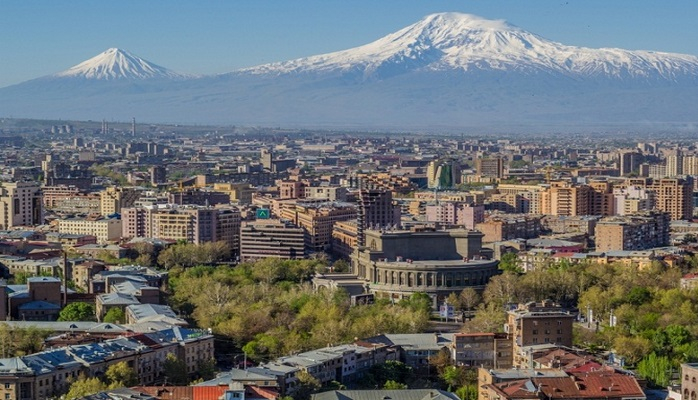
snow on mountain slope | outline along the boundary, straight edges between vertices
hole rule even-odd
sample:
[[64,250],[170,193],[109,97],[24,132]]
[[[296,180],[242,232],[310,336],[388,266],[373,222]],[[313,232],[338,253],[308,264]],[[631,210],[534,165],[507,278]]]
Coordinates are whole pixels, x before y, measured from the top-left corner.
[[487,20],[467,14],[446,13],[431,15],[416,23],[371,43],[352,49],[290,61],[263,65],[220,75],[195,77],[181,75],[143,60],[121,50],[111,49],[66,71],[0,89],[0,115],[38,118],[91,119],[107,117],[127,121],[134,117],[140,120],[186,123],[212,123],[277,126],[374,128],[404,130],[458,129],[468,127],[491,131],[514,127],[535,131],[545,127],[550,130],[584,127],[593,132],[600,126],[664,126],[677,123],[698,127],[694,105],[698,102],[698,58],[688,55],[614,49],[594,49],[568,46],[545,39],[504,22]]
[[428,70],[432,71],[486,69],[532,72],[551,72],[574,76],[645,77],[659,77],[673,80],[677,75],[698,74],[698,58],[694,56],[646,51],[631,51],[611,48],[597,49],[569,46],[548,40],[502,21],[484,19],[470,14],[454,13],[431,14],[416,23],[366,45],[342,51],[244,69],[242,72],[256,74],[271,74],[341,72],[363,69],[365,77],[386,66],[404,66],[403,70]]
[[51,76],[57,78],[69,77],[99,80],[139,79],[165,78],[185,78],[186,76],[149,62],[126,51],[116,48],[110,48],[102,53],[68,69]]

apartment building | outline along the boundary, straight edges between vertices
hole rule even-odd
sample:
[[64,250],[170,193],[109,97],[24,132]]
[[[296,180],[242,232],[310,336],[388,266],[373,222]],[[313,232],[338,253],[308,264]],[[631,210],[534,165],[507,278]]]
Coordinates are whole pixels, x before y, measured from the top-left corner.
[[7,230],[20,226],[30,226],[43,224],[43,198],[39,183],[31,181],[29,182],[0,182],[0,230]]
[[294,207],[288,207],[281,210],[281,218],[288,220],[297,226],[303,228],[306,233],[306,248],[312,252],[321,252],[329,250],[332,242],[332,229],[335,222],[356,219],[357,215],[357,210],[354,204],[335,202],[326,202],[322,203],[296,203]]
[[512,341],[508,334],[504,333],[457,333],[453,335],[453,341],[450,348],[451,352],[451,358],[455,365],[461,366],[485,368],[489,369],[496,368],[511,368],[512,364]]
[[482,205],[477,205],[472,203],[458,202],[440,202],[442,203],[426,205],[426,220],[429,222],[437,222],[452,225],[461,225],[468,229],[475,229],[476,225],[485,221],[485,207]]
[[240,214],[237,208],[231,207],[223,207],[217,208],[202,206],[187,205],[183,206],[173,205],[155,205],[151,206],[128,208],[123,209],[122,218],[122,235],[129,238],[138,237],[154,237],[173,240],[184,240],[188,242],[198,244],[206,242],[225,241],[234,253],[237,251],[239,240]]
[[122,236],[122,220],[114,218],[105,218],[100,215],[94,216],[95,215],[84,218],[74,218],[62,219],[58,221],[58,232],[65,234],[78,234],[95,236],[98,244],[103,244],[117,240]]
[[541,216],[537,215],[521,214],[496,214],[487,218],[484,222],[476,224],[474,228],[484,234],[483,241],[488,243],[508,240],[520,238],[525,239],[534,238],[540,236],[541,230]]
[[603,218],[597,224],[595,230],[596,250],[601,252],[617,250],[642,250],[657,247],[661,247],[669,245],[670,241],[669,231],[670,225],[670,217],[669,213],[663,212],[646,212],[640,214]]
[[520,304],[517,309],[508,312],[506,331],[513,339],[513,365],[526,367],[524,348],[528,346],[543,344],[552,344],[571,347],[572,345],[574,314],[556,304],[549,301],[545,301],[541,303],[534,303]]

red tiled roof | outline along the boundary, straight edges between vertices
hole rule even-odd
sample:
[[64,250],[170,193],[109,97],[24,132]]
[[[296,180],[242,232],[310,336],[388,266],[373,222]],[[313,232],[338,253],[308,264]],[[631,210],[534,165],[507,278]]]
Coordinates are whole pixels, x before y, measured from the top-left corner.
[[590,373],[576,373],[567,378],[533,378],[532,380],[542,393],[550,399],[586,398],[591,399],[603,398],[646,397],[635,379],[631,376],[603,371]]

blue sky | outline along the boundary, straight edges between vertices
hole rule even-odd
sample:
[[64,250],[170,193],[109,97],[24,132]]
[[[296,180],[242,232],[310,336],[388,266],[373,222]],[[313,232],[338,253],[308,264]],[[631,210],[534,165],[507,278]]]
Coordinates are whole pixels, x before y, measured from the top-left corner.
[[446,11],[466,12],[492,19],[503,19],[526,30],[565,44],[592,47],[615,47],[685,53],[698,55],[698,0],[655,1],[639,0],[462,0],[458,1],[434,0],[295,0],[158,1],[130,0],[108,1],[3,0],[0,4],[0,87],[64,70],[111,47],[123,48],[143,58],[179,72],[204,74],[229,72],[238,68],[340,50],[364,44],[417,21],[428,14]]

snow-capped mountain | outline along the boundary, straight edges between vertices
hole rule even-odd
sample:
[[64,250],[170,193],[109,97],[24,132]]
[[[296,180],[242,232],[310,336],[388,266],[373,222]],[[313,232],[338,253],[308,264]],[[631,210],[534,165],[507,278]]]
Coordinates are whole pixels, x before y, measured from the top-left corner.
[[548,40],[503,21],[484,19],[470,14],[454,13],[440,13],[430,15],[416,23],[366,45],[342,51],[284,62],[264,65],[247,69],[242,71],[256,74],[277,73],[347,71],[361,68],[369,75],[387,66],[404,66],[403,70],[441,71],[483,69],[508,71],[555,72],[573,76],[648,77],[653,76],[672,79],[678,74],[698,74],[698,57],[688,55],[604,48],[597,49],[569,46]]
[[68,69],[51,76],[59,79],[67,77],[99,80],[138,79],[169,78],[184,78],[185,76],[160,66],[147,61],[128,52],[117,48],[111,48],[98,55]]
[[675,124],[698,126],[694,106],[698,101],[698,58],[690,55],[616,49],[595,49],[569,46],[546,39],[502,21],[487,20],[468,14],[443,13],[430,15],[414,24],[363,46],[327,54],[248,68],[221,75],[196,77],[181,75],[138,58],[122,50],[111,49],[64,72],[0,89],[0,116],[77,119],[114,119],[170,122],[414,130],[455,130],[472,129],[493,131],[532,130],[597,130],[604,126],[665,126]]

